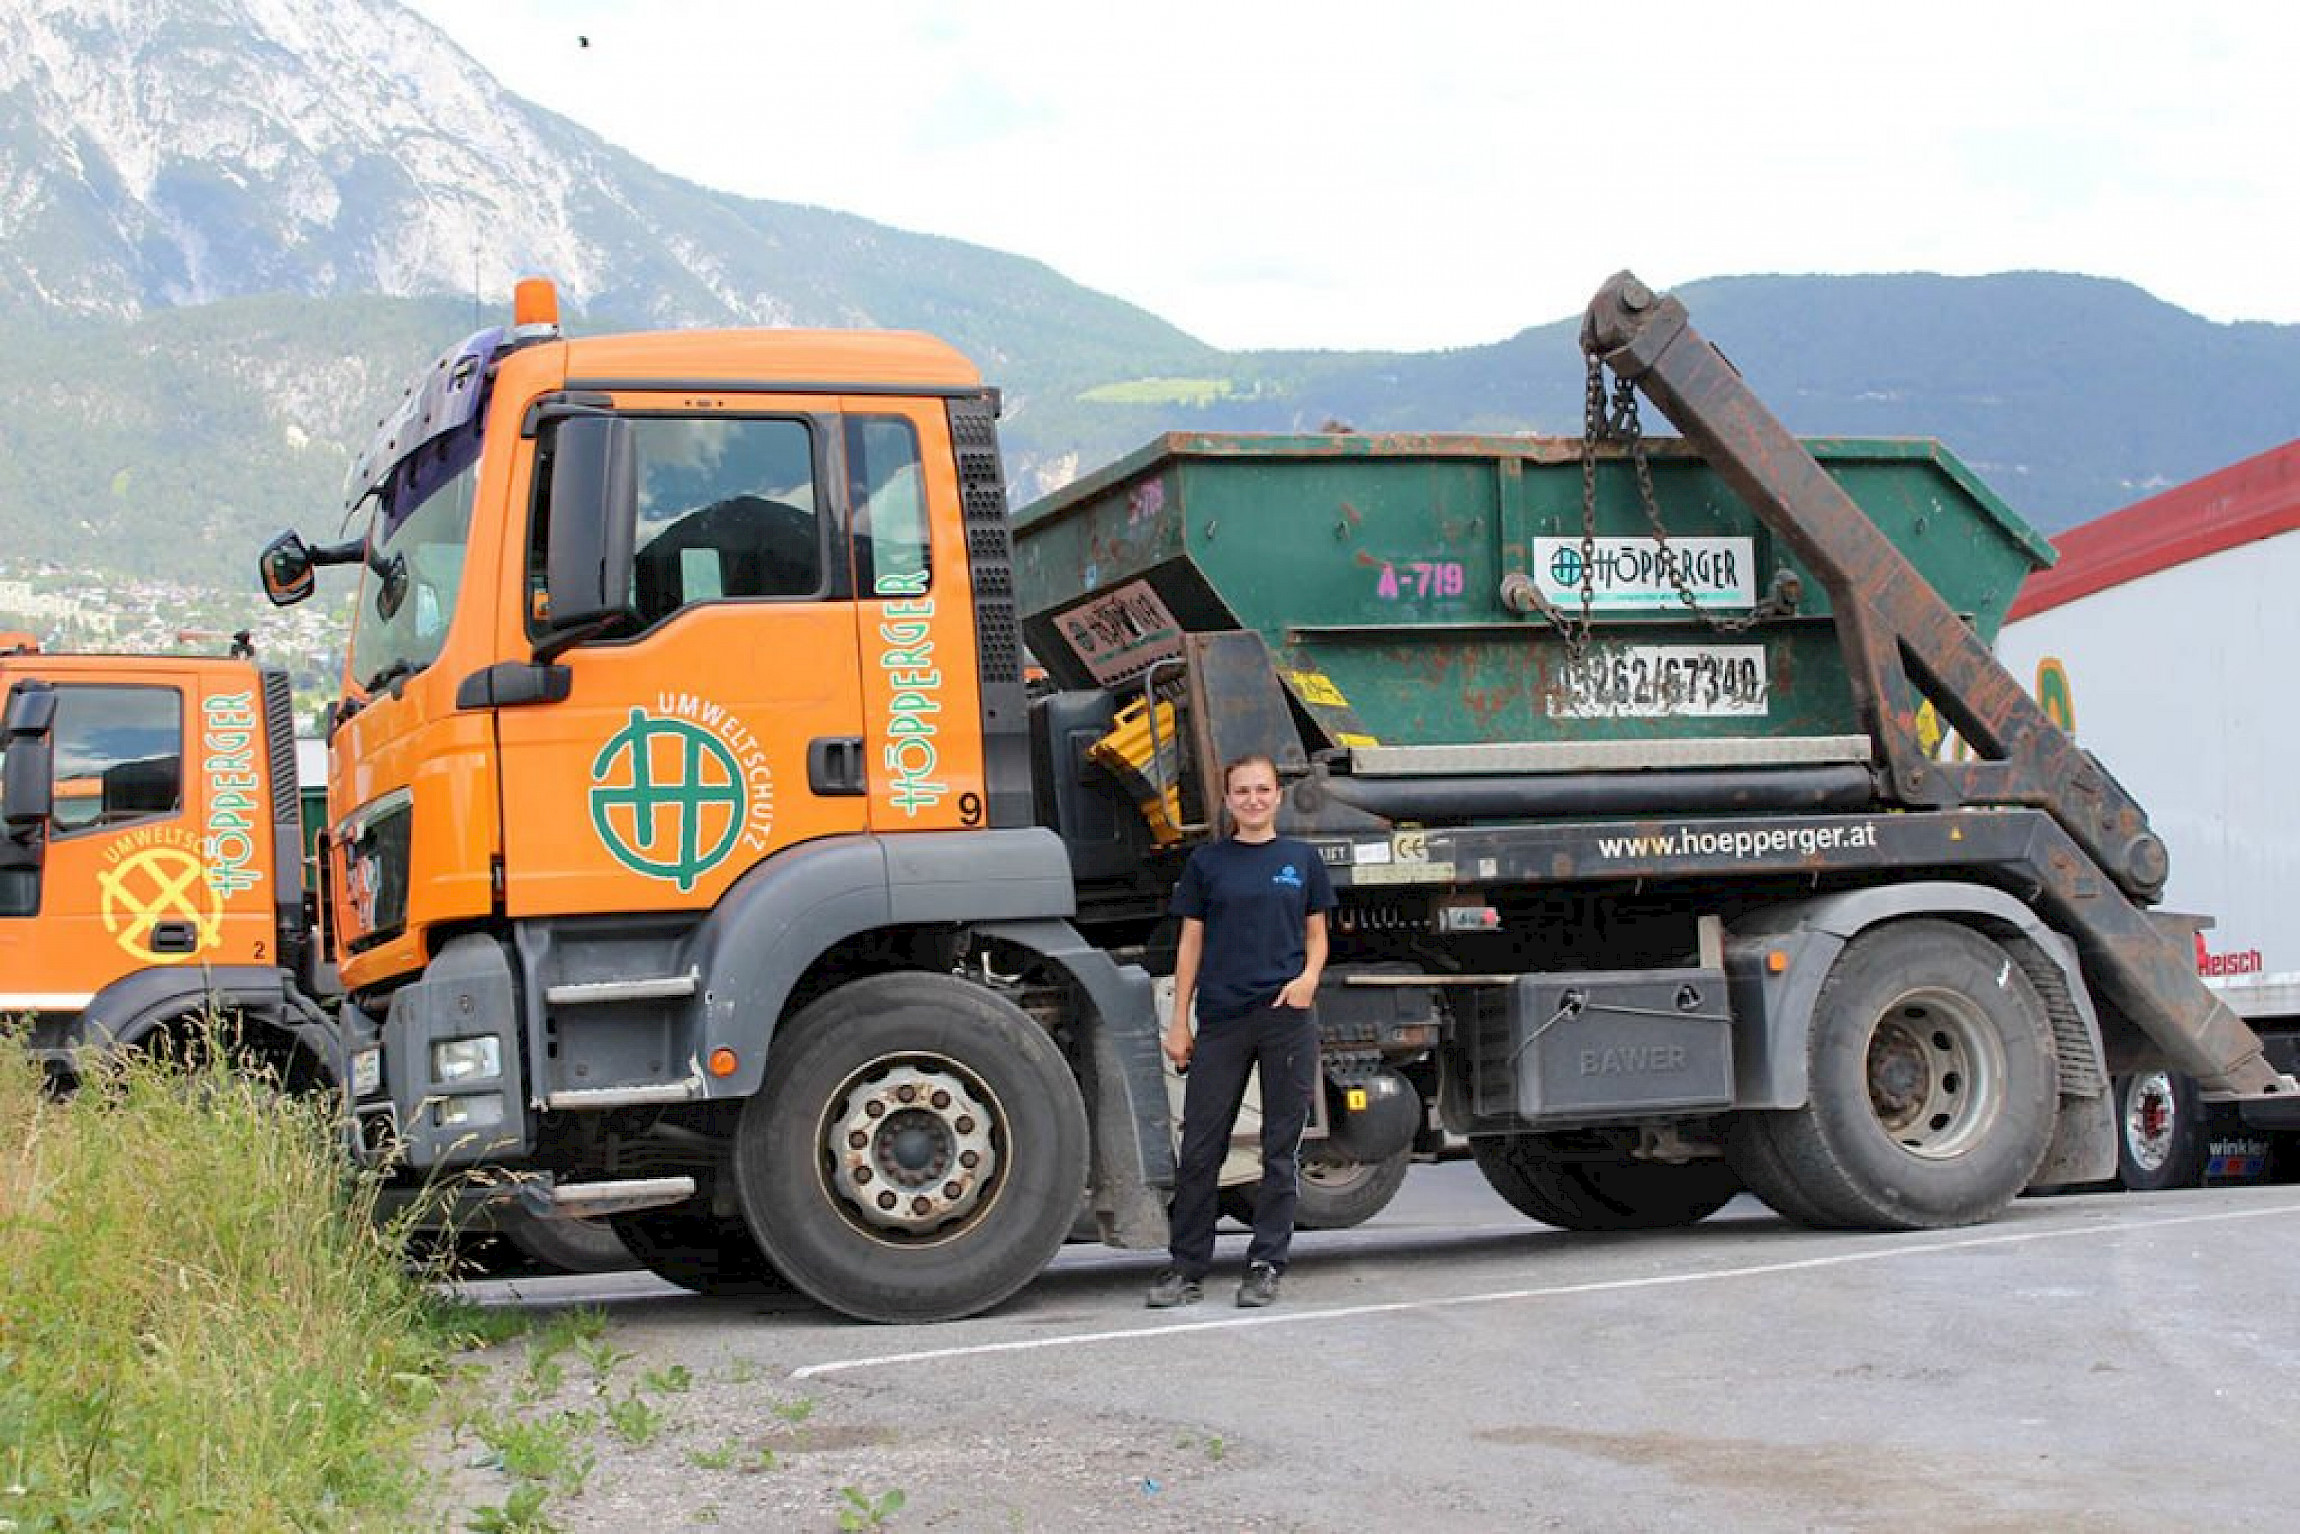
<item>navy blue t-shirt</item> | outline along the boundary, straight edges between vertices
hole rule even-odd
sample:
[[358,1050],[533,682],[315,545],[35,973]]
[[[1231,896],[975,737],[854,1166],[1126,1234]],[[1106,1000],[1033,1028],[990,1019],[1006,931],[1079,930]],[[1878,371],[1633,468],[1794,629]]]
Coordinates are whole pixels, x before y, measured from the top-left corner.
[[1271,1004],[1280,990],[1301,972],[1306,962],[1305,933],[1307,915],[1332,909],[1337,904],[1327,872],[1315,851],[1302,841],[1281,837],[1262,843],[1244,843],[1228,837],[1195,849],[1175,890],[1170,909],[1175,915],[1200,919],[1206,925],[1196,1004],[1200,1022],[1230,1020]]

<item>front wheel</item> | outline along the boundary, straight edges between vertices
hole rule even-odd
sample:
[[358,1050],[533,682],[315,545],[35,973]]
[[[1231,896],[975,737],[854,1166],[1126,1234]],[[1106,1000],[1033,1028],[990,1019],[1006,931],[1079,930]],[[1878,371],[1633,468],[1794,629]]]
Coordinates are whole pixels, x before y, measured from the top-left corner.
[[580,1274],[627,1270],[635,1265],[633,1254],[605,1218],[541,1219],[515,1207],[498,1212],[497,1225],[505,1240],[531,1263],[563,1273]]
[[740,1217],[714,1214],[706,1197],[676,1205],[644,1209],[606,1217],[610,1228],[641,1266],[662,1279],[699,1294],[716,1297],[745,1297],[787,1292],[789,1285],[781,1278]]
[[1014,1294],[1051,1260],[1070,1230],[1088,1177],[1088,1127],[1080,1092],[1060,1049],[1040,1026],[1005,998],[951,975],[906,972],[858,979],[818,999],[776,1032],[762,1090],[745,1105],[735,1137],[735,1173],[744,1211],[775,1266],[809,1296],[852,1317],[879,1322],[926,1322],[975,1315]]
[[2204,1179],[2209,1153],[2200,1094],[2193,1080],[2159,1069],[2120,1077],[2115,1082],[2118,1127],[2118,1180],[2126,1190],[2152,1192],[2200,1186]]

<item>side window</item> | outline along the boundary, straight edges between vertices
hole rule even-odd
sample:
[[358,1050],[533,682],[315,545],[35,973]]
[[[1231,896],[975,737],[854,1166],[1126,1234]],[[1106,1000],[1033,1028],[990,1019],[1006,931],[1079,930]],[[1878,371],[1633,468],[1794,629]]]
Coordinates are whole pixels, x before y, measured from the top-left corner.
[[850,504],[853,509],[857,594],[864,596],[909,596],[927,592],[931,575],[929,529],[917,434],[910,421],[901,417],[849,416],[844,427]]
[[151,687],[60,686],[56,689],[54,827],[58,834],[117,826],[178,813],[182,808],[181,699],[175,689]]
[[651,627],[687,605],[730,598],[814,597],[823,591],[824,558],[812,434],[807,422],[793,419],[641,418],[634,420],[639,504],[635,536],[634,605],[643,626]]

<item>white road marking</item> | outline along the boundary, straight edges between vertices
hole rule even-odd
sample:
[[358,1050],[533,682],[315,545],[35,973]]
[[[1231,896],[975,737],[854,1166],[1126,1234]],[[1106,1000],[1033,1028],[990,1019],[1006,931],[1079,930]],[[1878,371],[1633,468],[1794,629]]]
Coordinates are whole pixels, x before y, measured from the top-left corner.
[[1725,1279],[1750,1278],[1987,1247],[2101,1234],[2144,1232],[2163,1228],[2300,1214],[2300,1203],[2268,1207],[2102,1223],[2033,1231],[2006,1232],[1727,1268],[1304,1311],[1265,1312],[1225,1319],[1143,1325],[1109,1330],[950,1347],[821,1362],[794,1369],[794,1379],[964,1357],[1102,1344],[1257,1326],[1305,1324],[1460,1307],[1675,1286]]

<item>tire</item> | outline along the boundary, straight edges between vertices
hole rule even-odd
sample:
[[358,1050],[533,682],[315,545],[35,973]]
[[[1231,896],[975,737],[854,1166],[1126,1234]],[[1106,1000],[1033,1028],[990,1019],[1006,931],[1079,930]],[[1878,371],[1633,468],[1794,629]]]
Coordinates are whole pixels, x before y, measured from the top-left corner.
[[1693,1224],[1722,1208],[1741,1190],[1740,1180],[1725,1162],[1708,1160],[1675,1164],[1634,1160],[1598,1161],[1559,1159],[1550,1154],[1547,1137],[1536,1134],[1473,1137],[1472,1156],[1491,1187],[1518,1211],[1537,1221],[1569,1230],[1591,1232],[1660,1229]]
[[[1944,920],[1910,919],[1871,928],[1842,950],[1817,995],[1808,1041],[1808,1104],[1797,1110],[1743,1115],[1742,1133],[1765,1135],[1782,1180],[1774,1192],[1820,1216],[1809,1223],[1888,1231],[1940,1228],[1983,1222],[2002,1211],[2027,1185],[2050,1146],[2058,1108],[2057,1067],[2049,1016],[2031,981],[2006,951],[1977,932]],[[1744,1151],[1739,1159],[1765,1181],[1763,1158]]]
[[734,1172],[743,1210],[773,1264],[809,1297],[857,1319],[888,1323],[940,1321],[978,1314],[1012,1295],[1045,1268],[1072,1227],[1088,1177],[1088,1127],[1079,1088],[1058,1046],[1030,1017],[1002,997],[950,974],[904,973],[861,978],[821,997],[777,1031],[761,1091],[746,1104],[735,1135]]
[[1815,1229],[1841,1228],[1841,1223],[1803,1192],[1780,1155],[1770,1121],[1779,1115],[1746,1110],[1735,1117],[1725,1141],[1726,1159],[1749,1191],[1786,1220]]
[[2190,1078],[2160,1070],[2117,1077],[2115,1084],[2118,1133],[2118,1181],[2129,1191],[2151,1192],[2202,1186],[2210,1151],[2199,1090]]
[[537,1219],[523,1210],[511,1209],[497,1215],[497,1226],[506,1241],[529,1261],[544,1268],[563,1273],[599,1273],[626,1270],[637,1264],[631,1250],[605,1219]]
[[[1353,1228],[1380,1214],[1398,1194],[1413,1160],[1410,1146],[1376,1162],[1360,1162],[1325,1156],[1312,1147],[1303,1151],[1295,1226],[1296,1230],[1335,1230]],[[1221,1190],[1219,1207],[1222,1213],[1250,1228],[1254,1219],[1257,1184],[1243,1184]]]
[[755,1296],[789,1291],[789,1284],[783,1280],[740,1218],[715,1215],[704,1198],[676,1205],[607,1216],[608,1225],[640,1266],[669,1282],[699,1294],[717,1297]]

